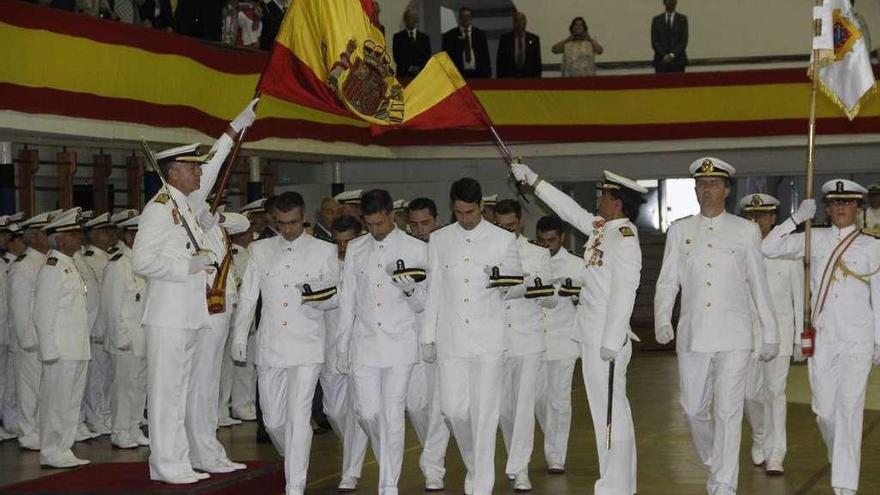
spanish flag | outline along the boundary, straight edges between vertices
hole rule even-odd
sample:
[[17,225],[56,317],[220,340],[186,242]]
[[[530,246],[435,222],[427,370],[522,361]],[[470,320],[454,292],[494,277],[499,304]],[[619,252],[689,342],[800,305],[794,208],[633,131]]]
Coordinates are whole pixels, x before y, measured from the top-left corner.
[[367,121],[374,136],[391,129],[434,130],[454,128],[484,128],[491,124],[489,117],[448,56],[442,52],[432,57],[418,76],[404,88],[395,78],[390,56],[371,0],[295,0],[291,5],[277,36],[266,67],[256,89],[262,94],[319,111]]

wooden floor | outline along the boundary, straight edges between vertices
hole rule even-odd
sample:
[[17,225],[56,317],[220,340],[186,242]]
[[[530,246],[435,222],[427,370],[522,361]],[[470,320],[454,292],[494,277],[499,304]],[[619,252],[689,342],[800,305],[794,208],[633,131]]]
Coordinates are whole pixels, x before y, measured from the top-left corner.
[[[638,354],[632,361],[629,374],[629,397],[634,411],[639,459],[639,495],[700,495],[705,493],[706,472],[697,459],[690,442],[689,432],[677,400],[677,370],[674,354],[663,352]],[[805,365],[792,366],[789,384],[788,454],[785,477],[768,478],[761,469],[751,467],[748,450],[751,444],[748,427],[744,427],[739,494],[796,495],[831,494],[827,455],[810,409]],[[529,470],[535,494],[591,494],[597,471],[597,457],[581,379],[577,374],[574,389],[574,415],[566,475],[547,475],[543,452],[537,447]],[[865,416],[860,494],[880,494],[880,374],[874,373],[871,379]],[[307,494],[312,495],[334,494],[339,475],[341,448],[334,434],[314,436]],[[47,475],[56,471],[39,468],[37,453],[20,451],[14,442],[0,443],[0,486],[18,481]],[[253,442],[255,424],[221,429],[219,436],[234,460],[262,460],[278,458],[271,445]],[[108,436],[75,445],[75,453],[96,462],[116,462],[146,460],[148,450],[123,451],[111,448]],[[412,429],[408,428],[406,450],[400,488],[400,494],[422,494],[423,480],[418,467],[419,446]],[[451,443],[447,459],[446,494],[462,494],[463,466],[455,446]],[[369,453],[358,493],[374,494],[379,469]],[[512,486],[503,476],[505,453],[499,436],[496,460],[498,477],[494,494],[513,493]],[[535,445],[541,447],[542,441],[539,432]]]

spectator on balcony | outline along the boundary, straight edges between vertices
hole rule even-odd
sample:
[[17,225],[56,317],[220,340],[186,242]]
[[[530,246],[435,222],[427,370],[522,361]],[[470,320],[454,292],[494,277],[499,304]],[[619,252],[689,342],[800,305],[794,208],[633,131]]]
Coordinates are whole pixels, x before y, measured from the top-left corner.
[[[76,10],[86,15],[111,19],[118,19],[118,17],[111,6],[108,0],[76,0]],[[52,5],[69,3],[67,2],[60,2],[53,0]]]
[[145,0],[113,0],[113,10],[119,21],[131,24],[140,24],[139,11],[139,6]]
[[552,53],[563,55],[561,71],[563,77],[583,77],[596,75],[596,64],[595,57],[603,53],[604,49],[595,38],[591,36],[584,18],[579,16],[572,20],[569,28],[570,36],[554,45],[551,49]]
[[175,31],[181,34],[206,40],[221,41],[222,25],[222,10],[226,0],[178,0],[175,15]]
[[278,0],[264,0],[262,8],[262,28],[260,36],[260,48],[263,50],[270,50],[273,44],[284,18],[286,7],[286,3]]
[[513,31],[500,36],[496,60],[498,78],[540,78],[542,74],[542,66],[540,44],[540,39],[537,35],[526,31],[527,19],[525,14],[521,12],[516,12],[513,17]]
[[227,0],[222,12],[222,34],[221,41],[225,44],[231,46],[240,46],[254,48],[258,48],[262,25],[261,21],[262,13],[262,8],[259,3],[249,4],[253,7],[242,8],[237,0]]
[[409,8],[404,12],[403,19],[406,28],[393,36],[393,55],[397,70],[397,76],[409,78],[415,77],[422,70],[432,54],[430,39],[427,34],[418,30],[418,11],[413,8]]
[[450,57],[464,78],[491,78],[491,65],[487,39],[484,31],[472,25],[473,11],[468,7],[460,7],[459,12],[459,26],[444,33],[442,41],[442,50],[448,53]]
[[170,31],[173,29],[173,11],[170,0],[143,0],[143,2],[139,7],[139,15],[141,24],[148,27]]
[[686,50],[688,42],[688,21],[686,16],[676,11],[677,0],[663,0],[665,7],[665,12],[658,15],[653,18],[651,29],[652,46],[654,51],[654,59],[653,64],[657,73],[676,72],[684,72],[687,64]]

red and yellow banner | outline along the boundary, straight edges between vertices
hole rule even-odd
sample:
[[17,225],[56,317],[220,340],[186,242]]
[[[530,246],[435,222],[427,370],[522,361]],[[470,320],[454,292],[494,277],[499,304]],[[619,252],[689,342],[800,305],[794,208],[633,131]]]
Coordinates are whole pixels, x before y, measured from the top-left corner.
[[[190,129],[215,137],[251,98],[269,54],[228,49],[170,33],[81,16],[19,2],[4,2],[0,14],[0,105],[0,119],[6,128],[32,130],[16,123],[19,115],[63,120],[73,128],[89,131],[97,120],[116,127],[141,126],[167,130]],[[675,140],[701,138],[758,137],[806,134],[810,85],[803,68],[659,75],[606,76],[574,79],[482,80],[468,83],[503,138],[509,142],[542,143]],[[457,129],[429,133],[396,128],[375,137],[370,124],[351,113],[263,96],[256,125],[248,135],[248,147],[257,148],[268,139],[293,147],[301,140],[394,146],[411,145],[452,145],[460,143],[491,143],[491,137],[485,130]],[[830,101],[820,99],[817,110],[819,134],[880,134],[880,99],[871,99],[861,108],[860,118],[850,122]]]

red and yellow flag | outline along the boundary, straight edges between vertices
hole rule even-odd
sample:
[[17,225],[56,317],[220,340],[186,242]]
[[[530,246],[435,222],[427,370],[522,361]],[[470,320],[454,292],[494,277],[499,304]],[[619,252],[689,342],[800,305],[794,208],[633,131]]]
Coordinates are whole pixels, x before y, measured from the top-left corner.
[[318,110],[368,121],[375,135],[391,129],[432,130],[455,128],[481,128],[490,125],[489,117],[448,56],[442,52],[432,57],[418,76],[404,88],[395,78],[389,51],[376,21],[372,0],[298,0],[292,3],[277,36],[267,65],[258,84],[257,91],[286,101]]

